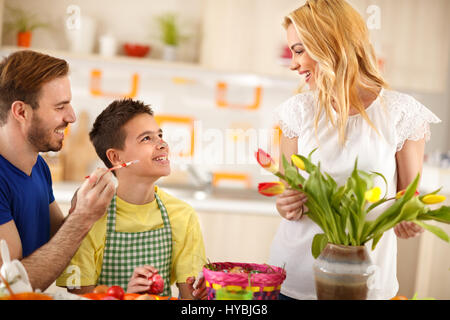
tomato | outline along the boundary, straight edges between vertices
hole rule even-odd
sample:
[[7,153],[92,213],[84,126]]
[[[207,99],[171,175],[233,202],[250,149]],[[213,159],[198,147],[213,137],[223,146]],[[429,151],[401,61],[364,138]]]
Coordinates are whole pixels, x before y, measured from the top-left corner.
[[93,293],[106,293],[108,289],[108,286],[104,285],[99,285],[94,288]]
[[123,300],[125,293],[123,289],[119,286],[112,286],[106,291],[107,296],[110,296],[115,298],[119,300]]

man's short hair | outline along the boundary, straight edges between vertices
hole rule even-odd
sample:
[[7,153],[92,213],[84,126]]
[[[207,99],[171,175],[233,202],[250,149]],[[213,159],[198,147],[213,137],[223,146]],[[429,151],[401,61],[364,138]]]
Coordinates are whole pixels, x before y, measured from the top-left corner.
[[1,61],[0,66],[0,127],[6,123],[11,106],[14,101],[22,101],[28,104],[34,109],[39,107],[38,103],[40,91],[44,84],[59,77],[66,76],[70,70],[67,61],[34,51],[28,50],[23,50],[12,53]]
[[129,99],[115,100],[97,117],[89,134],[90,139],[93,144],[97,154],[107,167],[111,169],[112,165],[107,156],[106,151],[111,148],[122,150],[124,147],[126,136],[123,127],[126,123],[139,114],[148,114],[153,117],[153,110],[147,105],[140,101],[135,100]]

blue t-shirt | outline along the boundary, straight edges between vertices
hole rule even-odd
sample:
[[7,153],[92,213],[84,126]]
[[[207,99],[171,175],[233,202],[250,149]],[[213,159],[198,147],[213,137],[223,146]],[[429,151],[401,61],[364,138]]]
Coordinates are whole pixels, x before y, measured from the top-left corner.
[[26,174],[0,155],[0,225],[4,224],[14,219],[22,244],[22,254],[24,258],[49,241],[50,237],[50,216],[49,205],[55,200],[53,195],[51,175],[49,168],[43,158],[39,155],[30,176]]

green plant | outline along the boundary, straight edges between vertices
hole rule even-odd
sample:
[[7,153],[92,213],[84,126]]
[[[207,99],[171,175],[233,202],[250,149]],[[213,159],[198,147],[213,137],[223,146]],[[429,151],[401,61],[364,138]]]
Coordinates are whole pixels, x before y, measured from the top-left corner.
[[[271,157],[262,150],[258,150],[256,156],[259,164],[287,183],[292,189],[297,190],[307,195],[306,205],[309,210],[306,214],[322,229],[323,233],[315,235],[312,245],[312,254],[316,259],[328,243],[343,245],[360,246],[373,239],[372,250],[374,249],[384,233],[402,221],[410,221],[433,233],[446,242],[450,242],[449,236],[439,227],[425,223],[424,221],[431,220],[450,224],[450,207],[445,206],[432,210],[426,205],[442,202],[446,198],[437,194],[441,189],[419,196],[417,191],[420,175],[417,175],[413,182],[403,191],[399,192],[395,197],[387,198],[387,181],[382,174],[375,172],[368,173],[357,168],[357,158],[353,169],[344,186],[339,186],[329,174],[321,172],[320,161],[317,166],[311,162],[312,151],[307,158],[301,155],[293,155],[290,162],[283,156],[284,175],[280,172]],[[267,192],[267,183],[260,184],[259,189],[262,194],[272,196],[284,192],[284,184],[280,182],[275,182],[276,187],[269,185],[271,193]],[[375,208],[388,201],[394,202],[375,219],[371,220],[366,219]],[[375,186],[373,181],[376,176],[381,177],[386,185],[386,194],[381,198],[381,189]],[[307,179],[302,176],[298,169],[306,171],[309,175]]]
[[161,40],[164,44],[168,45],[177,46],[180,42],[183,37],[181,35],[178,28],[177,21],[177,16],[173,13],[167,13],[156,17],[156,20],[159,26]]
[[32,14],[20,8],[16,8],[8,6],[6,6],[7,16],[11,18],[5,24],[5,29],[8,31],[23,32],[32,31],[39,28],[48,28],[50,25],[46,23],[42,22],[37,18],[37,14]]

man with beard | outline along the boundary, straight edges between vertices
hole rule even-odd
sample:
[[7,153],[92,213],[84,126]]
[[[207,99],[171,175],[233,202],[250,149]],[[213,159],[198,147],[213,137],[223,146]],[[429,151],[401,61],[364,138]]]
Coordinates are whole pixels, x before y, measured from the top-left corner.
[[78,248],[81,242],[92,226],[104,213],[113,196],[115,189],[111,174],[102,169],[96,169],[77,191],[76,206],[70,209],[71,214],[65,219],[53,195],[51,175],[47,165],[38,152],[59,151],[62,147],[65,128],[77,119],[71,104],[71,92],[68,74],[69,68],[66,61],[33,51],[26,50],[13,53],[0,62],[0,239],[6,239],[12,259],[20,259],[26,270],[33,288],[44,290],[56,279],[65,268]]

